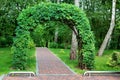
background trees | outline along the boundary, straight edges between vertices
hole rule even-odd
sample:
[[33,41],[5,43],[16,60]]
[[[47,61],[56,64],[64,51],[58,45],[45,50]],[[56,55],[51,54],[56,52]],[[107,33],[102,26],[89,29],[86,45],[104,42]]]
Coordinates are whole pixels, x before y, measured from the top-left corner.
[[35,0],[37,1],[33,0],[0,0],[0,4],[1,2],[0,7],[0,23],[1,21],[0,28],[0,47],[11,46],[13,42],[13,36],[16,34],[14,33],[17,25],[17,23],[16,19],[21,11],[23,10],[21,9],[27,8],[25,7],[30,6],[40,3],[42,1],[46,1],[44,0]]
[[107,33],[101,46],[98,52],[98,55],[101,56],[102,56],[103,53],[105,48],[106,48],[107,44],[110,44],[108,43],[111,39],[111,37],[115,24],[115,19],[116,5],[116,0],[113,0],[112,3],[112,11],[111,20],[110,27]]
[[[89,18],[93,32],[94,32],[96,43],[96,48],[98,49],[100,46],[105,36],[110,25],[111,18],[112,8],[112,0],[80,0],[80,5],[81,3],[80,7],[83,8]],[[116,20],[115,24],[116,23],[114,31],[113,29],[113,34],[111,35],[111,39],[108,44],[106,48],[109,49],[118,49],[120,48],[119,43],[119,35],[120,35],[118,31],[120,30],[118,28],[120,19],[118,18],[120,11],[120,0],[117,0],[116,5],[116,17],[115,22]]]
[[[96,48],[98,49],[100,46],[106,34],[109,27],[110,22],[111,18],[112,1],[110,0],[80,0],[79,5],[80,3],[80,7],[84,10],[87,15],[88,19],[89,17],[90,24],[94,33],[96,42]],[[48,0],[22,0],[21,1],[17,0],[16,1],[12,0],[0,0],[0,23],[1,21],[0,28],[0,47],[11,46],[11,45],[13,42],[13,37],[15,34],[14,32],[17,25],[16,19],[18,16],[19,12],[22,12],[20,11],[28,6],[31,6],[39,3],[43,1],[46,2],[48,2]],[[111,39],[109,43],[109,45],[107,45],[107,50],[108,48],[113,49],[119,49],[120,47],[120,33],[119,35],[120,27],[120,17],[119,19],[120,13],[120,0],[117,0],[116,5],[116,24],[114,29],[113,32]],[[74,0],[59,0],[60,3],[65,3],[74,4]],[[57,3],[57,0],[49,0],[50,1],[56,3]]]

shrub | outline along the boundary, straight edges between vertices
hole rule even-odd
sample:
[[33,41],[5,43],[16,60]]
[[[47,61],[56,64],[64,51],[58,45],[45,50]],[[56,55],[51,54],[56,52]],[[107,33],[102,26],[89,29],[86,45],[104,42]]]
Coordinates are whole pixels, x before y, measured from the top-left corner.
[[49,46],[51,48],[58,48],[58,43],[54,42],[51,42]]
[[2,46],[2,47],[6,45],[6,43],[7,39],[3,36],[1,37],[0,38],[0,46]]
[[120,67],[120,52],[113,52],[112,56],[110,58],[109,62],[107,64],[112,67]]
[[59,48],[66,49],[70,49],[71,47],[71,45],[64,43],[62,43],[58,45]]
[[14,43],[11,50],[12,50],[13,56],[13,61],[12,65],[14,69],[23,70],[25,70],[27,66],[27,61],[29,57],[28,54],[29,54],[28,50],[34,47],[34,44],[31,38],[30,37],[30,33],[26,31],[20,30],[19,28],[18,32],[16,32],[17,37],[15,38],[14,39]]

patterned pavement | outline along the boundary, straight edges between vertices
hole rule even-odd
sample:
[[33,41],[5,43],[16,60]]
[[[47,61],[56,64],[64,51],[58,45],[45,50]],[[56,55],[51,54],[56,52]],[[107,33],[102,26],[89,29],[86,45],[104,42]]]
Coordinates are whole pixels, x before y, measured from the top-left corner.
[[46,48],[37,48],[37,54],[38,68],[38,73],[41,74],[74,74],[66,65],[65,66],[61,60],[60,60],[54,55]]

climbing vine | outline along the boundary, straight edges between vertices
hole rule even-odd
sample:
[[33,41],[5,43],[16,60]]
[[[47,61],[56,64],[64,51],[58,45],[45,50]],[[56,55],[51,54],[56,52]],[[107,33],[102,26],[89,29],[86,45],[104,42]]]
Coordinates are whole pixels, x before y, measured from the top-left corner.
[[19,69],[24,69],[28,66],[26,65],[27,55],[26,56],[27,52],[28,54],[27,49],[31,47],[29,46],[31,38],[30,35],[30,31],[34,29],[38,24],[42,24],[47,22],[48,21],[59,21],[66,24],[74,31],[75,31],[73,27],[74,25],[76,28],[77,32],[76,34],[78,42],[78,51],[79,49],[78,58],[78,62],[81,69],[93,69],[94,67],[94,53],[95,49],[94,44],[94,37],[90,27],[88,19],[87,19],[85,14],[82,10],[78,8],[73,5],[67,4],[62,4],[46,3],[42,3],[37,5],[36,5],[32,7],[28,7],[28,8],[23,10],[17,19],[18,22],[18,26],[16,30],[16,37],[15,37],[12,49],[14,54],[13,61],[13,67]]

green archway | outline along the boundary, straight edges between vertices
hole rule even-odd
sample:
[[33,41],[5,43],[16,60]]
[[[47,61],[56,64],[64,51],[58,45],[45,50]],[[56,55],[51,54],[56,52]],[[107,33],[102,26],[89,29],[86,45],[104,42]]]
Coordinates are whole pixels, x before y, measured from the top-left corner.
[[[95,51],[94,43],[94,39],[93,34],[90,27],[88,19],[86,17],[85,13],[81,10],[73,5],[65,4],[60,4],[46,3],[42,3],[33,7],[29,7],[21,12],[21,13],[17,19],[18,23],[18,26],[16,30],[16,38],[15,36],[14,41],[12,49],[14,55],[13,60],[13,68],[21,69],[25,69],[27,65],[26,63],[27,59],[27,53],[28,48],[30,48],[32,40],[30,36],[30,31],[31,31],[39,24],[46,23],[44,22],[51,21],[59,21],[68,25],[76,34],[78,42],[78,59],[79,67],[82,69],[93,69],[94,65],[94,49]],[[74,25],[75,27],[75,28],[73,27]],[[74,31],[78,30],[77,31],[77,32]]]

